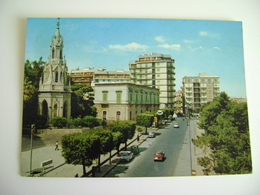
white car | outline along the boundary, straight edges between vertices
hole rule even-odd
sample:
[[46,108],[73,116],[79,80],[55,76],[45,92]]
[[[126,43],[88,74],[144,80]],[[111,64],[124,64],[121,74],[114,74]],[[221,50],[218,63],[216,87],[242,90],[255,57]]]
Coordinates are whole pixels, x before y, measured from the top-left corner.
[[133,153],[130,151],[122,151],[118,154],[120,155],[120,160],[122,161],[126,161],[129,162],[132,158],[133,160]]
[[179,128],[179,127],[178,123],[174,123],[174,128]]
[[148,138],[149,137],[150,138],[154,138],[155,137],[155,133],[156,132],[153,131],[149,132]]

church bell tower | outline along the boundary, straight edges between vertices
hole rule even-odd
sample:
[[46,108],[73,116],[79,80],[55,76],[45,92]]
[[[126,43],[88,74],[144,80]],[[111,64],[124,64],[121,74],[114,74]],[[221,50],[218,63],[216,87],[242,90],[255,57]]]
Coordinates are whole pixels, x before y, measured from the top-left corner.
[[60,33],[60,23],[58,17],[58,20],[55,34],[52,38],[50,46],[50,52],[48,60],[45,64],[43,70],[43,74],[40,80],[38,97],[39,105],[39,114],[47,117],[48,124],[49,122],[50,124],[53,117],[65,117],[69,123],[71,112],[71,96],[70,81],[66,74],[68,70],[66,64],[65,55],[63,58],[63,39]]

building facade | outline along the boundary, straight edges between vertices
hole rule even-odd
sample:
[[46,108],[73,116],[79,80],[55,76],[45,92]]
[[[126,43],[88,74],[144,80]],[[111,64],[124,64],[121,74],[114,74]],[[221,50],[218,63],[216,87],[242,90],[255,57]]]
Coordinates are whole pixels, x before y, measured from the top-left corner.
[[140,55],[138,59],[134,61],[130,61],[129,66],[131,77],[131,81],[137,84],[159,89],[160,91],[160,109],[167,108],[174,108],[175,77],[175,69],[174,64],[175,60],[169,55],[160,54],[154,53],[145,53]]
[[71,114],[71,97],[70,82],[67,75],[67,69],[66,62],[63,56],[62,57],[63,51],[63,39],[60,33],[59,26],[59,21],[57,24],[57,29],[55,34],[52,38],[52,41],[50,47],[50,53],[48,62],[45,63],[43,71],[43,75],[40,79],[38,95],[39,110],[39,114],[47,117],[47,120],[50,124],[53,117],[65,117],[69,122]]
[[118,69],[114,71],[109,71],[103,68],[90,68],[89,67],[82,69],[70,70],[69,73],[68,73],[74,83],[89,85],[95,85],[95,83],[103,83],[126,82],[130,82],[130,71],[126,71],[122,69]]
[[209,76],[205,73],[199,73],[199,76],[186,76],[182,79],[183,87],[182,85],[183,95],[183,109],[185,114],[187,114],[188,110],[192,110],[193,112],[198,113],[200,112],[201,105],[206,103],[209,102],[213,101],[214,97],[218,96],[220,93],[220,83],[219,76]]
[[174,92],[174,103],[175,101],[174,109],[174,113],[179,114],[183,114],[183,97],[182,90],[177,90],[179,91]]
[[141,113],[157,111],[159,108],[159,90],[155,88],[151,88],[146,86],[137,85],[132,83],[121,83],[96,83],[94,89],[95,98],[94,102],[97,109],[98,115],[97,113],[97,118],[104,120],[112,121],[121,120],[135,120],[138,113]]

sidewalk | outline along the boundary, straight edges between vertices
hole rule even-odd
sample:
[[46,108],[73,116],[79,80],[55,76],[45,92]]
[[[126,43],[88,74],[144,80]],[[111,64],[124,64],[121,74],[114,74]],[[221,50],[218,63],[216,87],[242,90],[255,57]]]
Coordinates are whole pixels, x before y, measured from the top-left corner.
[[[192,143],[191,151],[192,149],[195,150],[190,152],[194,155],[192,155],[192,169],[196,171],[196,175],[199,176],[204,176],[203,168],[204,170],[205,168],[199,165],[198,166],[197,159],[198,157],[202,157],[209,156],[210,152],[210,148],[209,147],[201,148],[197,147]],[[201,129],[198,128],[197,123],[198,122],[195,122],[194,137],[196,140],[197,136],[201,136],[202,133],[205,133],[205,130]],[[216,175],[214,174],[216,173],[212,172],[208,175]]]
[[[41,163],[48,160],[52,159],[53,163],[46,166],[46,173],[43,177],[74,177],[77,173],[80,178],[83,173],[83,165],[78,165],[66,164],[64,158],[61,154],[62,149],[58,150],[55,150],[55,146],[46,146],[41,148],[33,149],[32,158],[32,170],[42,168]],[[119,163],[119,158],[116,154],[111,160],[111,165],[108,160],[102,167],[101,165],[100,172],[96,172],[95,177],[102,177],[106,175],[111,169]],[[26,151],[21,153],[21,176],[28,176],[30,168],[30,151]],[[148,135],[144,135],[140,136],[140,140],[138,142],[136,139],[136,134],[131,141],[130,139],[127,143],[132,143],[128,147],[132,145],[139,145],[145,140],[146,140]],[[90,172],[93,166],[97,166],[97,162],[93,160],[93,163],[90,167],[86,167],[86,172]],[[109,154],[101,155],[101,164],[105,160],[109,158]],[[120,150],[124,147],[124,144],[121,144]],[[112,155],[116,153],[116,150],[112,151]],[[91,173],[90,176],[91,178]]]

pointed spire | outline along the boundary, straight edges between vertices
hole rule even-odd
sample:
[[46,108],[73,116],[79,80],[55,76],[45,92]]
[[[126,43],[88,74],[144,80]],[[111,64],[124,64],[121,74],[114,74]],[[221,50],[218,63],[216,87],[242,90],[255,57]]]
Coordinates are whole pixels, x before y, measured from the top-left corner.
[[59,32],[60,28],[60,20],[59,22],[60,18],[58,18],[57,26],[56,29],[57,29],[55,35],[57,37],[61,36],[60,35],[60,30]]
[[57,28],[58,30],[60,25],[59,19],[60,20],[60,18],[59,18],[58,17]]

